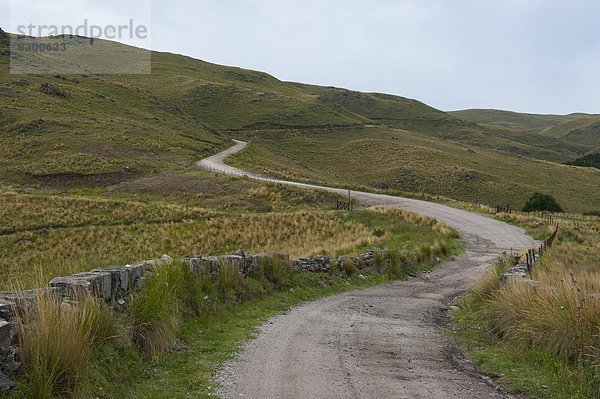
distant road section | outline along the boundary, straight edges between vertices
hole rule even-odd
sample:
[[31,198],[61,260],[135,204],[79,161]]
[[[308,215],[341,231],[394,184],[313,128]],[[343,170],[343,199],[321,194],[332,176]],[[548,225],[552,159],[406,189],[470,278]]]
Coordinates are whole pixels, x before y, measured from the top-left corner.
[[[523,230],[480,214],[426,201],[365,192],[353,191],[352,196],[370,205],[396,206],[423,214],[444,222],[459,231],[466,244],[465,253],[422,276],[360,291],[338,295],[300,306],[264,325],[256,339],[247,344],[237,359],[226,365],[220,376],[221,387],[220,395],[225,398],[365,398],[382,399],[511,398],[498,389],[489,378],[481,376],[448,339],[444,330],[447,309],[453,299],[462,293],[504,252],[535,246],[535,242]],[[245,142],[234,140],[235,146],[198,162],[199,167],[216,172],[300,187],[324,190],[345,195],[348,190],[268,178],[227,165],[225,159],[247,147]]]

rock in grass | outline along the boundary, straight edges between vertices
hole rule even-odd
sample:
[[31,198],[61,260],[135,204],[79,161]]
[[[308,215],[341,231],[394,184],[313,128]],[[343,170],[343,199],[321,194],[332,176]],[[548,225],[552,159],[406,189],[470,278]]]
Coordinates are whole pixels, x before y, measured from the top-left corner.
[[6,391],[11,389],[15,386],[14,382],[10,380],[7,376],[0,372],[0,391]]
[[71,96],[70,95],[67,91],[63,90],[56,86],[52,84],[48,83],[43,83],[42,82],[41,87],[42,92],[58,97],[63,98],[68,98]]

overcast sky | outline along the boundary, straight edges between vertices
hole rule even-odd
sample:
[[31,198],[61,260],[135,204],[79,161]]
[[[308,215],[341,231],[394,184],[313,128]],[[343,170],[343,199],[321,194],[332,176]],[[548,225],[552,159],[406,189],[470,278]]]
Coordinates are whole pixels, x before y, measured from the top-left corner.
[[[156,50],[174,52],[217,63],[265,71],[283,80],[338,86],[358,90],[390,93],[417,99],[440,109],[495,108],[541,113],[600,112],[600,1],[594,0],[246,0],[184,0],[156,1],[152,1],[151,34],[151,47]],[[9,0],[0,0],[0,26],[12,28],[16,22],[59,23],[70,18],[71,23],[78,18],[113,20],[130,16],[140,21],[149,18],[146,7],[132,7],[137,0],[44,0],[34,1],[14,0],[11,8]],[[8,20],[6,9],[13,11],[12,22]],[[13,14],[19,3],[27,4]]]

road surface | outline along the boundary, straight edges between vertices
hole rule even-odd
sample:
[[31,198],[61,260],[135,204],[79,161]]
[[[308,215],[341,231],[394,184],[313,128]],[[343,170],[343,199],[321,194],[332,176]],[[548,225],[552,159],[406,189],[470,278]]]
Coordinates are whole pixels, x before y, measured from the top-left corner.
[[[458,230],[466,244],[466,252],[426,274],[408,280],[326,298],[297,307],[285,314],[274,318],[264,325],[255,339],[245,345],[236,359],[226,364],[219,375],[220,395],[225,398],[312,398],[434,399],[461,398],[510,398],[487,377],[478,372],[452,343],[445,332],[448,306],[504,252],[535,246],[535,242],[521,229],[476,213],[430,202],[387,195],[353,191],[352,196],[370,205],[397,206],[435,218]],[[224,163],[225,158],[243,149],[247,144],[234,139],[235,145],[227,150],[198,162],[198,166],[216,172],[307,188],[321,189],[345,195],[347,190],[273,179],[235,168]]]

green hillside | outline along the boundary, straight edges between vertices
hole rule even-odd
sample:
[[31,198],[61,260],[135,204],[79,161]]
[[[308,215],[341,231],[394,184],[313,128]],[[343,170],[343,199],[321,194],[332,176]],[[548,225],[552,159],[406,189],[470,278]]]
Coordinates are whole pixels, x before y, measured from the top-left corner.
[[568,162],[567,165],[586,167],[592,167],[600,170],[600,153],[591,153],[577,159],[573,161]]
[[522,131],[538,131],[556,125],[570,118],[568,116],[556,115],[542,115],[536,114],[520,113],[509,111],[490,109],[467,109],[469,110],[452,111],[448,113],[460,119],[466,120],[480,124],[499,126]]
[[[416,100],[379,93],[364,93],[337,88],[283,82],[265,73],[218,65],[175,54],[152,52],[152,73],[148,75],[9,75],[8,34],[0,38],[0,168],[0,181],[32,187],[103,187],[108,192],[126,192],[128,188],[143,187],[146,194],[150,176],[153,187],[159,187],[156,176],[164,176],[164,187],[183,172],[186,176],[196,160],[228,146],[230,137],[249,137],[253,139],[252,153],[243,154],[246,168],[262,165],[269,171],[338,184],[360,184],[369,186],[378,182],[388,182],[392,187],[408,191],[420,191],[464,199],[478,197],[503,202],[521,203],[532,191],[549,191],[546,185],[553,184],[559,198],[575,197],[571,210],[591,210],[597,201],[594,187],[599,187],[597,174],[557,164],[573,160],[593,150],[593,140],[573,140],[571,135],[554,134],[549,128],[558,116],[521,121],[519,126],[539,130],[525,132],[514,122],[510,129],[494,122],[491,116],[484,120],[464,120],[468,115],[442,112]],[[94,41],[93,54],[134,53],[139,50],[110,42]],[[376,148],[379,161],[363,163],[363,154],[370,154]],[[592,184],[589,195],[579,197],[580,187]],[[78,46],[75,40],[72,44],[80,54],[91,46]],[[508,189],[514,184],[523,189],[516,193]],[[39,63],[46,60],[33,57],[31,61]],[[348,173],[357,165],[362,169]],[[552,179],[540,178],[549,173]]]
[[560,139],[572,142],[582,143],[595,148],[596,150],[600,150],[600,115],[586,115],[573,119],[567,120],[554,126],[546,128],[540,132],[543,135]]
[[590,211],[597,208],[600,198],[600,171],[593,169],[577,168],[523,156],[508,155],[493,149],[485,149],[445,140],[441,140],[418,133],[394,128],[373,127],[341,130],[318,130],[299,132],[276,130],[247,132],[244,137],[252,143],[249,148],[231,159],[235,164],[261,172],[292,179],[322,182],[348,187],[359,186],[372,189],[383,183],[393,190],[431,194],[469,201],[476,198],[495,203],[509,203],[514,207],[522,207],[527,199],[536,191],[552,194],[565,209],[575,211]]
[[453,116],[476,123],[488,126],[501,127],[523,133],[534,134],[559,139],[561,143],[568,143],[579,146],[580,148],[589,150],[600,147],[600,115],[594,115],[579,113],[564,115],[547,115],[531,114],[489,109],[471,109],[449,112]]

